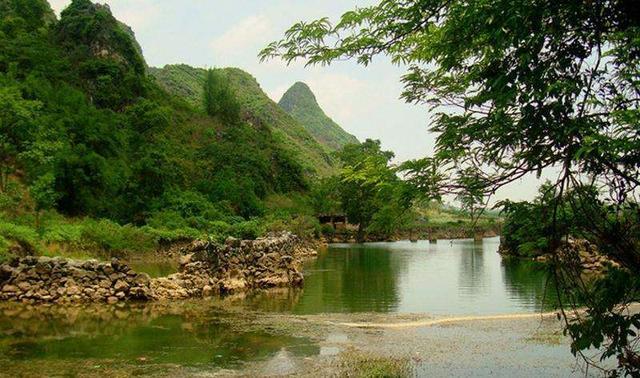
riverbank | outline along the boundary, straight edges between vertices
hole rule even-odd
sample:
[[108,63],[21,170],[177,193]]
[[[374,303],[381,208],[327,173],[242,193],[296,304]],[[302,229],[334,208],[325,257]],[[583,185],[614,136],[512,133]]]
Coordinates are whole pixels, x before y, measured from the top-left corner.
[[309,243],[288,232],[254,240],[241,240],[229,238],[223,245],[207,241],[195,241],[180,249],[180,266],[178,272],[164,277],[150,278],[148,274],[137,272],[118,259],[114,259],[109,263],[92,260],[80,261],[58,258],[28,256],[23,258],[15,258],[0,266],[0,300],[33,303],[60,302],[98,302],[115,303],[119,301],[181,299],[217,295],[264,288],[302,286],[304,278],[301,272],[303,261],[318,254]]
[[[29,306],[20,304],[0,305],[0,363],[3,367],[0,376],[48,376],[52,374],[94,376],[283,376],[346,376],[393,373],[409,376],[582,376],[568,347],[569,340],[562,336],[560,323],[552,317],[538,317],[533,314],[497,318],[445,320],[451,317],[422,314],[382,314],[378,313],[297,315],[256,312],[234,302],[202,299],[177,302],[157,302],[146,304],[119,304],[111,306]],[[410,330],[382,325],[408,324],[426,320],[433,321],[430,325],[414,325]],[[350,326],[363,322],[381,325],[367,328]],[[98,326],[110,322],[109,328]]]
[[437,227],[414,230],[404,230],[396,232],[390,235],[366,234],[361,242],[357,240],[357,230],[341,230],[338,232],[324,235],[324,239],[331,243],[354,243],[371,242],[392,241],[411,240],[415,241],[420,240],[428,240],[433,241],[445,239],[447,240],[458,239],[474,239],[479,240],[492,237],[500,236],[501,227],[499,226],[485,228],[475,229],[468,227]]

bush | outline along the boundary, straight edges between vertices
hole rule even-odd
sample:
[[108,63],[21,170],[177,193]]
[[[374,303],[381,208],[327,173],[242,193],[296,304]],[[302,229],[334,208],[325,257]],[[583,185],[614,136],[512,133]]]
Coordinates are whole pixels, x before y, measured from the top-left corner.
[[142,252],[152,250],[157,247],[153,236],[145,232],[141,229],[130,225],[121,226],[108,220],[88,220],[83,223],[82,239],[86,242],[92,243],[103,250],[117,256],[125,255],[130,252]]
[[39,250],[39,240],[37,232],[31,228],[24,226],[18,225],[4,221],[0,221],[0,236],[4,238],[7,241],[12,241],[17,243],[28,253],[33,254]]
[[320,235],[321,231],[321,227],[319,221],[315,217],[307,216],[300,216],[295,218],[294,218],[290,225],[290,231],[300,237],[305,238],[316,237]]
[[161,245],[166,245],[175,242],[181,241],[185,241],[197,239],[203,236],[202,232],[192,228],[181,228],[175,229],[155,228],[147,226],[140,228],[143,232],[153,238],[154,242]]
[[323,235],[327,236],[331,236],[335,235],[335,231],[336,232],[332,225],[328,224],[323,224],[321,227],[321,231]]
[[9,251],[10,244],[9,241],[2,236],[0,236],[0,263],[2,263],[7,260],[10,256]]
[[207,229],[207,230],[210,234],[219,235],[225,236],[229,234],[231,229],[231,225],[225,222],[221,221],[212,221],[214,222],[209,222]]
[[49,243],[53,242],[64,243],[80,243],[82,239],[83,232],[83,228],[81,224],[74,224],[54,223],[51,225],[46,227],[46,229],[42,238],[44,242]]
[[167,210],[163,211],[154,212],[147,220],[147,225],[155,229],[167,229],[171,230],[185,228],[187,227],[187,222],[179,212],[174,210]]
[[261,236],[264,232],[262,227],[256,220],[247,221],[238,223],[231,226],[229,231],[230,235],[236,238],[249,240],[253,240]]

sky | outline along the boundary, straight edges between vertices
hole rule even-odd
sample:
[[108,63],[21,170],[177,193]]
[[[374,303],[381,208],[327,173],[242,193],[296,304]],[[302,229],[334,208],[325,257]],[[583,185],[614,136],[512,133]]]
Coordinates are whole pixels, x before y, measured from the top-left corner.
[[[397,162],[427,156],[433,153],[435,136],[428,131],[430,118],[427,107],[404,103],[399,97],[402,90],[400,78],[405,71],[404,67],[394,65],[385,57],[379,57],[366,67],[350,62],[339,62],[327,67],[306,67],[300,62],[288,66],[277,59],[261,63],[257,57],[258,52],[270,42],[281,38],[286,30],[295,23],[325,17],[335,20],[343,13],[354,8],[375,4],[376,0],[327,0],[319,1],[297,0],[109,0],[99,2],[108,4],[115,17],[130,26],[134,31],[149,65],[159,67],[169,64],[183,63],[198,67],[240,67],[255,76],[265,92],[276,102],[293,83],[300,81],[307,83],[315,94],[320,105],[327,114],[346,130],[362,140],[369,138],[381,140],[383,148],[395,152]],[[493,201],[509,198],[515,200],[530,199],[536,194],[539,183],[532,176],[513,184],[497,193]],[[49,0],[58,15],[71,0]]]

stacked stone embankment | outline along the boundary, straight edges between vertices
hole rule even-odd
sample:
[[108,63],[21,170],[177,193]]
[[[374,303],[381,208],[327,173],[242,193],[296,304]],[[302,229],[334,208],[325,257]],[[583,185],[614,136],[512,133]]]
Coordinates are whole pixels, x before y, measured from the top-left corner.
[[101,301],[113,303],[123,300],[146,300],[152,298],[149,275],[142,273],[137,273],[115,259],[109,263],[93,261],[76,261],[58,258],[28,256],[14,260],[0,266],[0,281],[1,285],[0,300],[16,300],[26,302],[88,302]]
[[181,249],[179,272],[165,277],[151,279],[147,274],[136,272],[115,258],[112,262],[76,261],[59,258],[37,257],[30,256],[14,259],[8,263],[0,265],[0,300],[13,300],[32,303],[41,302],[105,302],[112,303],[129,300],[156,300],[201,297],[258,289],[301,286],[303,282],[302,265],[304,260],[316,255],[315,249],[290,232],[254,240],[229,239],[222,245],[204,241],[196,241]]

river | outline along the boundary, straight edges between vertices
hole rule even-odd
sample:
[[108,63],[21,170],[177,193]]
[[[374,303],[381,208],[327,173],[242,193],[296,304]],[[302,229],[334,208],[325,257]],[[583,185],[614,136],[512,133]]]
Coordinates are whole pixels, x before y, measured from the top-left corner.
[[[425,334],[422,339],[409,342],[404,332],[378,331],[373,333],[338,325],[340,321],[367,320],[399,321],[418,316],[488,315],[497,314],[534,313],[550,309],[552,301],[545,299],[546,273],[543,267],[526,261],[503,262],[497,252],[498,238],[490,238],[480,242],[469,240],[451,240],[407,242],[332,245],[306,266],[304,290],[280,290],[225,298],[163,303],[77,306],[29,306],[7,303],[0,307],[0,376],[79,375],[100,376],[141,374],[200,375],[204,372],[247,374],[250,370],[278,375],[306,371],[312,374],[330,358],[356,345],[366,348],[379,344],[385,354],[397,345],[397,350],[418,353],[439,342],[448,347],[466,349],[473,340],[500,344],[495,350],[514,348],[524,365],[532,369],[528,375],[571,372],[572,358],[564,341],[559,343],[557,333],[541,333],[532,322],[523,337],[520,325],[489,328],[493,334],[466,325],[463,333],[449,327],[426,329],[411,335]],[[430,370],[423,364],[418,367],[419,375],[429,375]],[[542,339],[526,353],[528,340]],[[452,364],[444,360],[441,369],[444,376]],[[523,371],[520,367],[508,365],[504,371]],[[471,372],[465,364],[460,372]],[[490,360],[480,365],[492,367]]]

